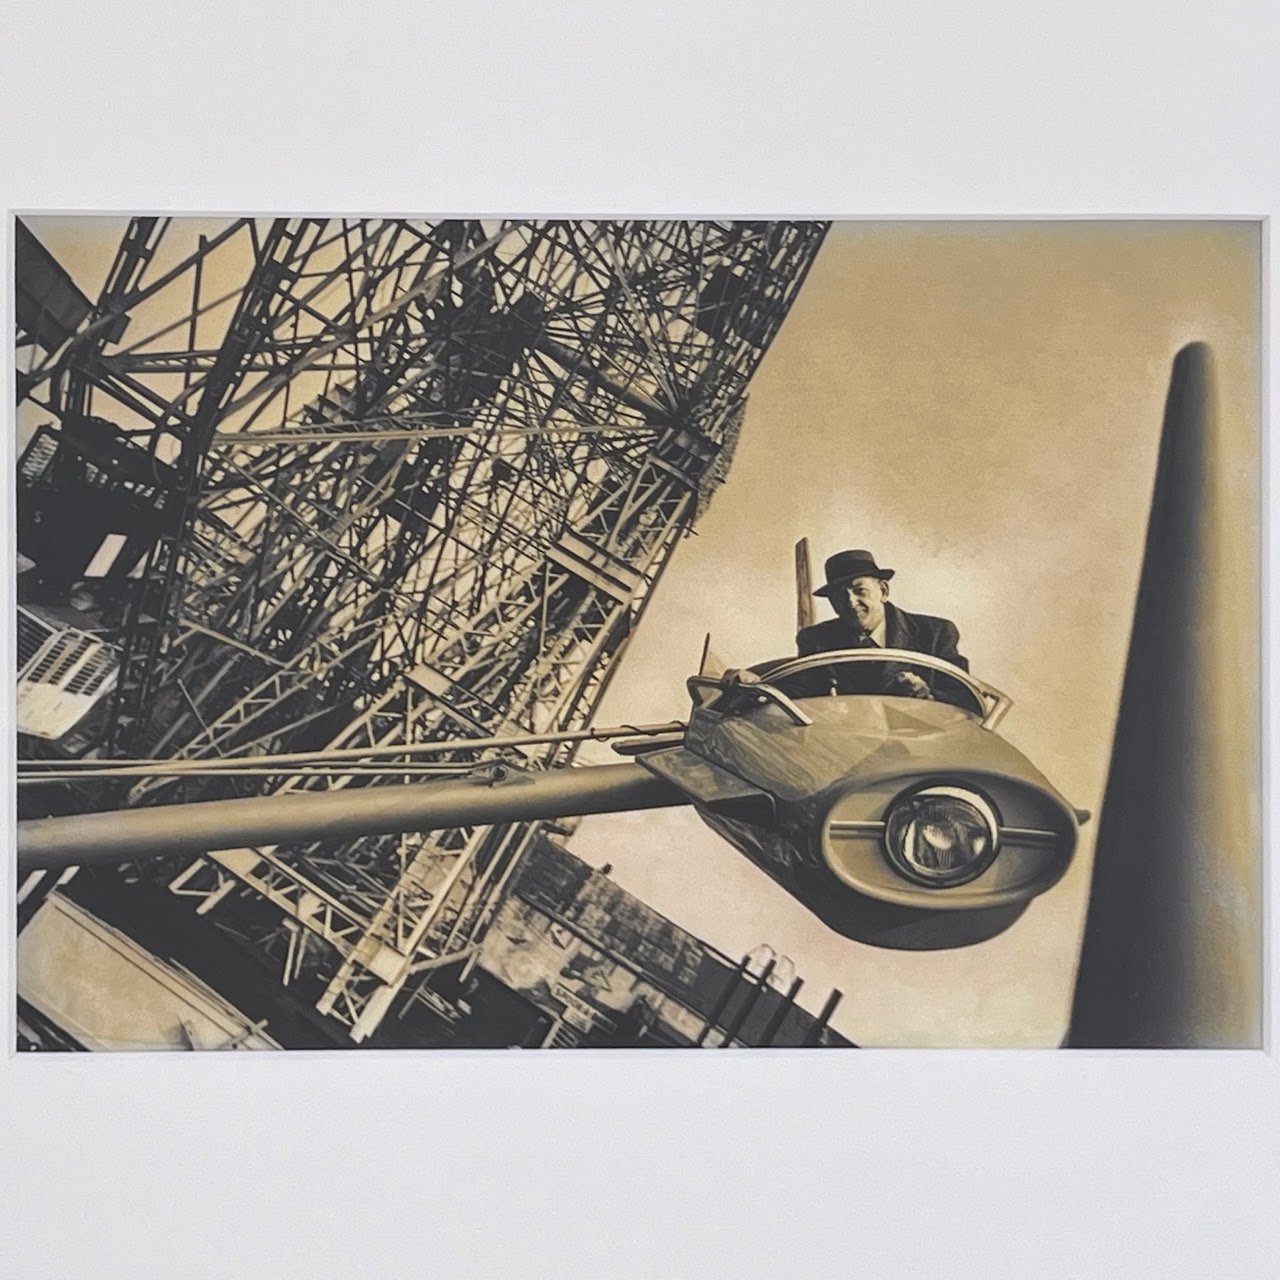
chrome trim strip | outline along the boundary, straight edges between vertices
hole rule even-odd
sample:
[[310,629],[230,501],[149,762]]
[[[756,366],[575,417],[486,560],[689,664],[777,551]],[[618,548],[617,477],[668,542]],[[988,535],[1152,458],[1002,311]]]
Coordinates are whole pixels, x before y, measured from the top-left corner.
[[1001,840],[1017,845],[1044,846],[1051,846],[1059,842],[1061,838],[1060,833],[1044,829],[1012,827],[1001,827]]
[[838,838],[882,837],[886,824],[882,821],[851,821],[832,821],[828,828],[831,837]]
[[[1045,829],[1001,826],[998,830],[1001,845],[1006,843],[1025,846],[1052,846],[1060,840],[1060,833]],[[883,836],[885,825],[884,821],[864,820],[836,820],[829,823],[828,830],[831,837],[837,839],[878,838]]]

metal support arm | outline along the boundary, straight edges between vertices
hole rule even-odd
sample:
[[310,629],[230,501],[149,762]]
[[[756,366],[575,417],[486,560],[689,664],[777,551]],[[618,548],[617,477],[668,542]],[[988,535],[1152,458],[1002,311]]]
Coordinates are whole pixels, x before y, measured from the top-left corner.
[[18,823],[18,862],[21,873],[41,868],[107,864],[178,854],[196,854],[233,847],[317,841],[649,808],[671,807],[690,803],[682,792],[633,763],[579,768],[520,776],[495,784],[479,781],[373,787],[326,792],[295,791],[287,794],[38,819]]

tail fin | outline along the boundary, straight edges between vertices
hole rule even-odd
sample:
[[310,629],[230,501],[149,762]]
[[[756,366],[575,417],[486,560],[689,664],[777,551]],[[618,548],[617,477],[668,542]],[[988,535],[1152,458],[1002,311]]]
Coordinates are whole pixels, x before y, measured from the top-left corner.
[[717,677],[723,674],[727,670],[727,666],[711,648],[711,636],[709,632],[705,635],[698,671],[698,675]]
[[813,625],[816,621],[814,602],[812,591],[812,572],[807,538],[802,538],[795,545],[795,565],[797,624],[798,631]]

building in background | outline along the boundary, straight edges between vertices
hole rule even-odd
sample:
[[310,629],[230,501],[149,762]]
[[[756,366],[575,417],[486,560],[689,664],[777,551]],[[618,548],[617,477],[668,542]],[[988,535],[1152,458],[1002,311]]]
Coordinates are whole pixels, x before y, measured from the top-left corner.
[[[796,1003],[803,982],[789,962],[764,945],[737,963],[658,914],[543,833],[530,851],[483,941],[450,963],[424,970],[413,994],[369,1041],[375,1047],[779,1047],[850,1046],[826,1024],[841,995],[832,991],[817,1017]],[[19,1048],[28,1050],[340,1047],[344,1042],[322,1018],[304,1017],[275,995],[268,971],[242,950],[235,964],[215,922],[200,920],[175,929],[164,900],[141,884],[108,900],[88,894],[114,921],[98,918],[79,901],[86,882],[78,877],[46,898],[19,939]],[[69,966],[86,978],[72,985],[61,976]],[[245,1005],[238,1010],[218,992],[233,992]]]

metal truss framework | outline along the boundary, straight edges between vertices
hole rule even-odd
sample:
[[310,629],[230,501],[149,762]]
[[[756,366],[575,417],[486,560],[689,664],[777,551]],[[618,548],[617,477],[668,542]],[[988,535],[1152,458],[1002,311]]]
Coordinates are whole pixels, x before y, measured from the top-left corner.
[[[198,758],[322,748],[355,748],[578,729],[586,725],[671,553],[724,473],[742,418],[747,383],[779,327],[826,230],[817,223],[245,220],[218,226],[135,218],[125,234],[100,296],[74,334],[26,335],[18,397],[56,420],[59,435],[153,512],[156,534],[118,582],[120,669],[104,754]],[[215,851],[180,871],[170,886],[277,956],[286,985],[306,978],[308,996],[361,1040],[373,1032],[397,996],[451,956],[471,954],[539,825],[535,823],[331,845]],[[134,786],[131,804],[244,792],[252,782],[165,777]],[[575,746],[558,742],[521,753],[529,769],[567,763]],[[268,790],[367,784],[361,777],[266,779]],[[111,436],[116,475],[94,439]]]

